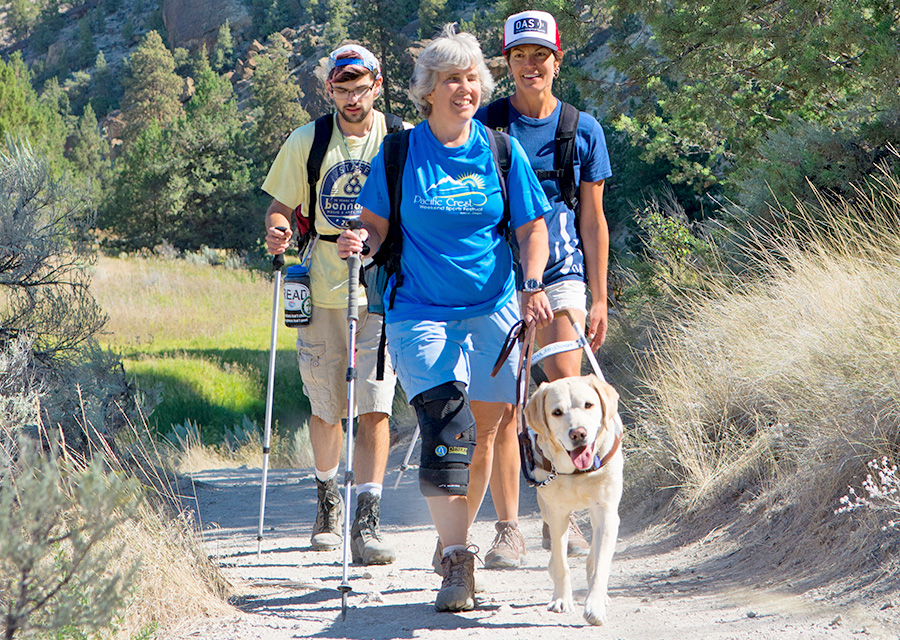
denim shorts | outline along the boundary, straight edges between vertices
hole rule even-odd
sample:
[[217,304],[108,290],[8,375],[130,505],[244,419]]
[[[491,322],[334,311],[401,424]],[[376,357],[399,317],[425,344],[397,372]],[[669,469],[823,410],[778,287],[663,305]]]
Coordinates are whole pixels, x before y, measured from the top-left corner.
[[491,377],[491,372],[509,331],[520,318],[518,301],[513,296],[504,307],[492,314],[469,319],[446,321],[410,320],[386,324],[388,349],[398,377],[410,401],[418,394],[445,383],[456,381],[465,382],[470,400],[492,402],[514,403],[516,395],[516,371],[518,364],[519,348],[517,343],[496,377]]

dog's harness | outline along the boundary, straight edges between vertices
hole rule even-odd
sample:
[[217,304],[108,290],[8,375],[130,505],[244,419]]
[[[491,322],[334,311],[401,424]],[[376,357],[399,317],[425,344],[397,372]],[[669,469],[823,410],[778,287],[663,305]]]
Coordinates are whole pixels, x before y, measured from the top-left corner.
[[[536,329],[535,325],[527,326],[524,321],[517,322],[509,332],[491,374],[495,376],[509,356],[517,340],[523,343],[520,354],[517,372],[516,402],[517,410],[517,434],[523,475],[531,486],[540,487],[547,485],[560,474],[555,468],[551,460],[544,455],[537,441],[537,434],[526,425],[524,410],[530,384],[530,374],[531,366],[550,356],[578,349],[583,349],[591,365],[594,374],[601,380],[605,380],[589,342],[578,323],[566,309],[555,313],[557,317],[564,314],[569,318],[577,336],[576,340],[549,344],[533,354],[534,340]],[[592,467],[585,469],[576,469],[571,475],[589,473],[599,470],[611,460],[621,445],[623,435],[621,426],[618,422],[614,442],[609,451],[602,457],[595,455]],[[534,470],[540,468],[548,474],[546,479],[539,481],[534,477]]]

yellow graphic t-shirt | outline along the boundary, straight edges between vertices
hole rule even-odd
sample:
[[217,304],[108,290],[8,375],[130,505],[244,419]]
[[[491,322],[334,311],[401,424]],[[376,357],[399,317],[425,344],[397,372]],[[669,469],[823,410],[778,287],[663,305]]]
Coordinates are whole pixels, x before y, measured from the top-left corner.
[[[317,186],[316,231],[321,235],[338,235],[347,225],[350,220],[358,218],[361,209],[355,201],[370,171],[370,163],[378,151],[386,132],[384,114],[374,110],[374,123],[368,134],[362,138],[344,137],[336,120],[320,172],[320,179]],[[281,148],[262,186],[263,190],[283,204],[293,209],[302,204],[302,214],[307,215],[309,198],[306,167],[306,161],[313,142],[315,123],[311,122],[293,131]],[[346,308],[348,295],[348,263],[338,257],[336,243],[320,240],[316,244],[310,263],[311,297],[314,306],[333,309]],[[367,304],[364,288],[359,288],[360,305]]]

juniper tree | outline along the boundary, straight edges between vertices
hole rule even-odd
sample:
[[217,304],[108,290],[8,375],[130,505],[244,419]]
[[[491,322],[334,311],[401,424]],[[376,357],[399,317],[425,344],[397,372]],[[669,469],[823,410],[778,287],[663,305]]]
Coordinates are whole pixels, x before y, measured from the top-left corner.
[[150,31],[144,37],[139,45],[127,60],[125,75],[123,79],[124,93],[122,101],[122,111],[128,125],[127,133],[129,138],[133,138],[148,125],[153,124],[163,128],[170,125],[184,115],[180,98],[182,91],[183,81],[175,72],[175,63],[173,55],[165,46],[158,32]]
[[213,53],[213,60],[212,67],[217,71],[221,71],[231,68],[234,63],[234,41],[229,22],[227,18],[217,31],[217,38]]
[[409,38],[397,31],[396,25],[405,24],[417,13],[416,5],[408,0],[355,0],[355,19],[351,28],[351,36],[364,42],[380,60],[384,80],[383,85],[383,96],[386,111],[410,118],[416,117],[415,111],[406,99],[406,91],[408,80],[412,72],[411,61],[404,56],[410,43]]
[[16,135],[28,141],[42,153],[50,158],[52,167],[59,168],[65,136],[65,126],[60,115],[57,111],[58,101],[41,100],[32,86],[32,76],[25,64],[20,52],[14,52],[6,63],[0,58],[0,144],[6,135]]
[[[674,6],[652,0],[627,0],[613,3],[614,31],[612,63],[628,77],[619,88],[634,109],[621,117],[620,124],[644,149],[645,159],[665,158],[673,164],[671,179],[704,188],[724,179],[732,168],[756,156],[757,146],[768,132],[795,118],[843,129],[869,122],[900,108],[900,49],[896,48],[900,32],[896,2],[839,3],[823,0],[782,0],[760,3],[743,1],[715,3],[687,0]],[[611,86],[597,83],[597,94],[610,92]]]
[[259,57],[252,84],[253,100],[256,113],[256,134],[258,153],[257,161],[267,166],[275,156],[286,137],[293,129],[309,121],[309,116],[298,102],[303,93],[290,76],[288,68],[288,52],[277,35],[269,38],[267,52]]

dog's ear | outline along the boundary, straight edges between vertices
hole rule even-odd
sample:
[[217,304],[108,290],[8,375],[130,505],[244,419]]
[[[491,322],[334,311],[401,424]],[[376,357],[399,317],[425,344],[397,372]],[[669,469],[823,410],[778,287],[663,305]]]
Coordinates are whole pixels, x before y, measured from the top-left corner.
[[592,374],[587,376],[590,384],[595,390],[600,398],[603,410],[603,418],[604,424],[613,419],[618,410],[618,402],[619,396],[616,390],[609,384],[601,380],[595,375]]
[[546,434],[548,429],[546,422],[544,408],[547,384],[542,382],[531,397],[526,405],[524,412],[526,422],[533,430],[542,435]]

